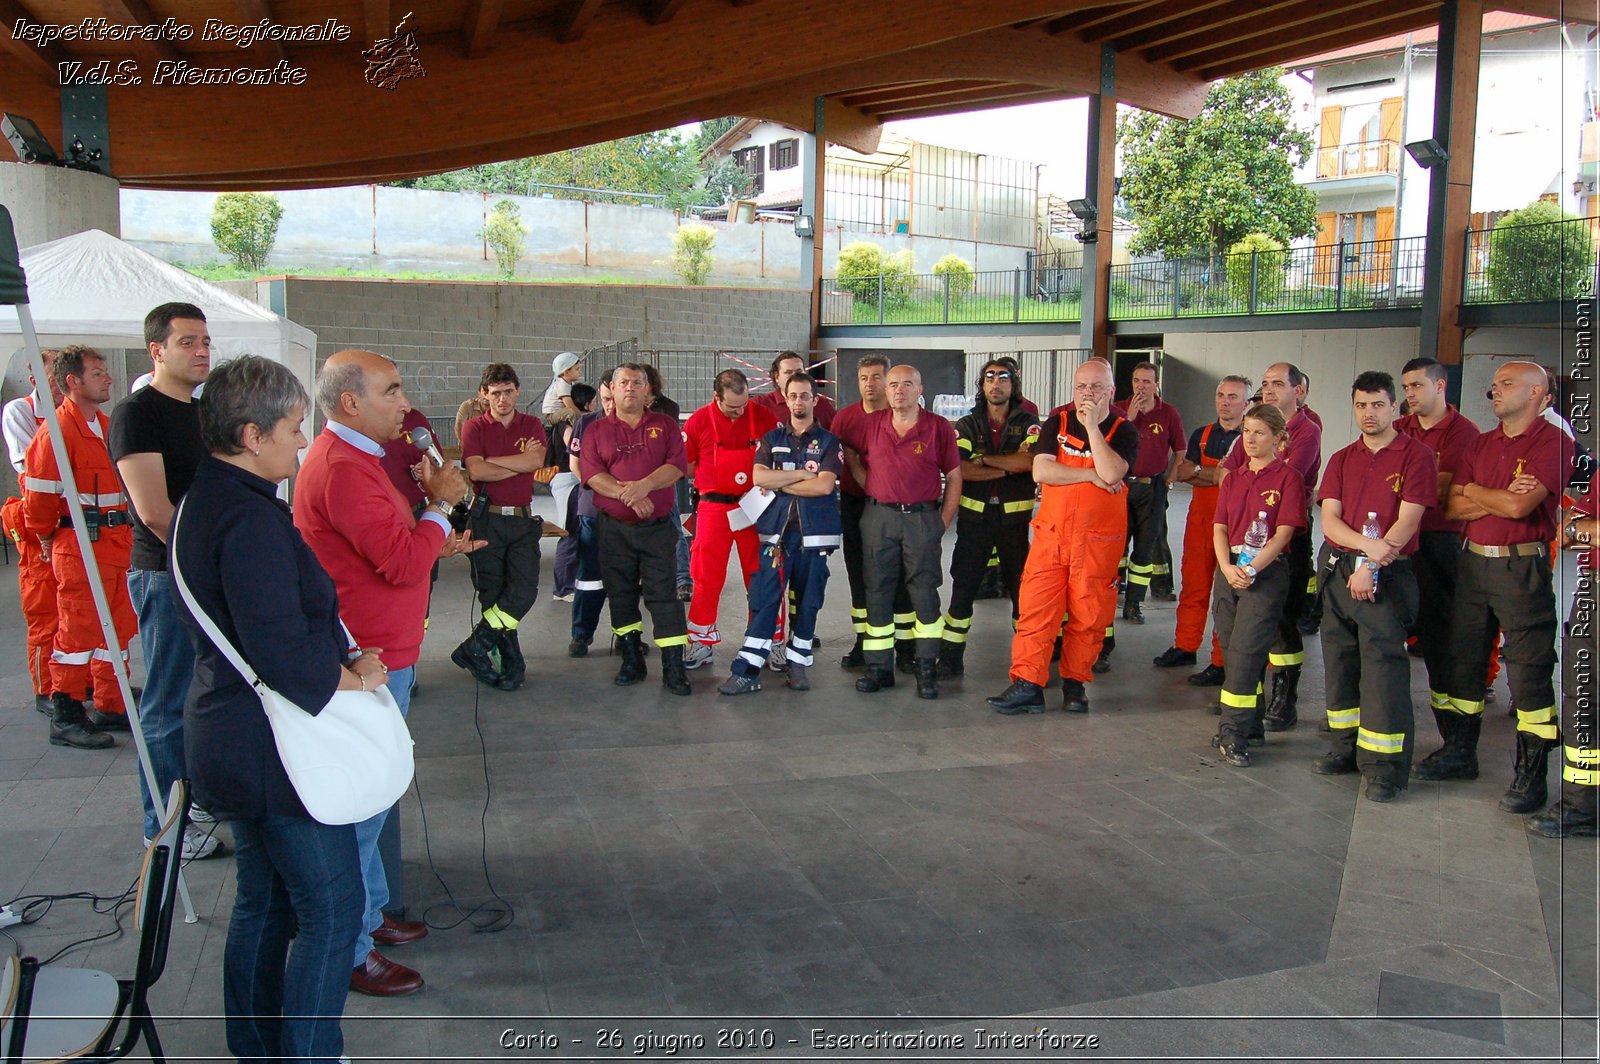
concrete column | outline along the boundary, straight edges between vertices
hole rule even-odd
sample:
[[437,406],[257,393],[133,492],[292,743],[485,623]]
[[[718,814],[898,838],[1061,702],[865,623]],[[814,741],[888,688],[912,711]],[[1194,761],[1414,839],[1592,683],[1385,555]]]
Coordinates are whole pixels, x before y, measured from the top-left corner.
[[1433,135],[1450,157],[1430,170],[1424,282],[1418,353],[1450,366],[1461,363],[1464,333],[1459,323],[1465,271],[1466,231],[1469,225],[1483,16],[1483,0],[1446,0],[1440,12]]
[[1088,97],[1086,184],[1085,197],[1095,204],[1097,215],[1093,223],[1084,223],[1084,234],[1096,238],[1083,244],[1080,346],[1109,359],[1109,274],[1113,249],[1114,183],[1116,121],[1115,50],[1107,45],[1101,48],[1100,91]]
[[822,314],[823,264],[823,223],[825,206],[826,136],[824,114],[825,97],[817,96],[814,101],[814,127],[812,133],[803,135],[803,143],[807,151],[803,179],[801,213],[811,217],[813,224],[813,236],[800,238],[801,284],[810,290],[810,348],[816,350]]
[[73,169],[36,164],[0,163],[0,203],[8,208],[15,223],[19,249],[93,229],[98,229],[120,238],[119,183],[114,178]]

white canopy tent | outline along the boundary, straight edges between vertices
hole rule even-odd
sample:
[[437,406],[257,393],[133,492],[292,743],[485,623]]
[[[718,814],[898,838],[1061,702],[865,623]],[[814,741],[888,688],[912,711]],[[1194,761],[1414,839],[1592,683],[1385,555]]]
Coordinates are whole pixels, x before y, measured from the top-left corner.
[[[206,312],[215,363],[244,354],[257,354],[289,366],[311,393],[313,386],[316,334],[302,326],[158,259],[97,229],[22,249],[19,260],[27,278],[30,304],[41,344],[47,348],[79,343],[94,347],[144,350],[143,323],[147,312],[165,302],[190,302]],[[21,326],[14,306],[0,305],[0,351],[21,349]]]

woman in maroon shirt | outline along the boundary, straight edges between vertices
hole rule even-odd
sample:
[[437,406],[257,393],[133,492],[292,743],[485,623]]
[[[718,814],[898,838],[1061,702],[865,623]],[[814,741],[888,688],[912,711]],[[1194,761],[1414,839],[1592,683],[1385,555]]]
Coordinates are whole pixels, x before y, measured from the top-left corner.
[[[1223,713],[1213,744],[1228,764],[1243,768],[1250,764],[1249,745],[1264,745],[1262,681],[1290,580],[1287,564],[1276,564],[1294,535],[1305,528],[1306,503],[1304,482],[1300,475],[1277,455],[1288,436],[1282,411],[1269,404],[1259,404],[1247,412],[1242,422],[1240,444],[1246,460],[1221,486],[1213,526],[1213,542],[1219,565],[1213,588],[1214,625],[1225,656],[1225,675],[1218,712]],[[1248,559],[1239,557],[1252,523],[1263,514],[1268,538]]]

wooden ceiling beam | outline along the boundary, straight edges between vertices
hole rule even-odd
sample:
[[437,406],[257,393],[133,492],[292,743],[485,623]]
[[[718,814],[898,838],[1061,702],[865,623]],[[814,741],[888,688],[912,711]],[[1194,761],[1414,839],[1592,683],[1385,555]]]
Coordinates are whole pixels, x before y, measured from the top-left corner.
[[1167,0],[1142,0],[1142,2],[1127,2],[1097,5],[1066,15],[1044,21],[1045,32],[1053,36],[1093,27],[1114,18],[1121,17],[1129,13],[1161,5]]
[[[13,37],[10,30],[21,20],[35,21],[34,16],[14,0],[0,0],[0,23],[6,31],[0,34],[0,51],[7,52],[15,58],[20,66],[26,69],[33,75],[59,88],[60,84],[59,64],[70,62],[76,57],[57,41],[42,47]],[[30,115],[43,128],[47,117],[59,124],[59,114],[42,117]]]
[[[1148,48],[1137,42],[1130,42],[1127,47],[1141,50],[1147,59],[1156,62],[1170,62],[1239,42],[1275,34],[1314,22],[1327,15],[1298,0],[1278,0],[1250,13],[1206,26],[1203,22],[1197,27],[1167,36],[1167,40]],[[1382,6],[1389,8],[1389,14],[1393,14],[1394,0],[1346,0],[1339,17],[1347,17],[1356,11]]]
[[[242,22],[246,23],[275,22],[268,0],[236,0],[236,5]],[[287,50],[281,41],[265,40],[256,43],[265,45],[272,53],[277,62],[288,62]]]
[[560,0],[554,14],[555,39],[559,42],[567,45],[580,41],[585,35],[602,5],[602,0]]
[[1147,5],[1079,32],[1084,39],[1093,42],[1114,41],[1139,33],[1161,28],[1174,19],[1203,16],[1204,12],[1236,3],[1238,0],[1165,0],[1161,4]]
[[1258,40],[1190,57],[1173,64],[1175,68],[1197,74],[1208,81],[1269,66],[1289,64],[1304,57],[1422,28],[1437,23],[1437,6],[1431,3],[1423,7],[1410,6],[1398,13],[1391,12],[1356,18],[1340,17],[1319,25],[1308,26],[1288,40],[1281,38],[1270,42]]
[[1007,88],[1010,83],[964,80],[958,82],[944,81],[926,82],[867,92],[841,94],[835,97],[843,104],[870,112],[877,112],[888,106],[908,101],[916,101],[957,94],[970,94],[974,92]]
[[[150,26],[158,24],[160,20],[156,19],[145,0],[101,0],[101,6],[108,19],[119,24]],[[135,41],[131,45],[141,58],[152,65],[160,61],[179,62],[185,57],[171,40],[162,39],[157,41]]]
[[1020,91],[1010,95],[986,98],[978,101],[931,105],[926,107],[899,109],[883,113],[880,117],[886,120],[903,121],[917,118],[934,117],[1041,102],[1045,102],[1059,98],[1057,94],[1046,91]]
[[1600,10],[1594,4],[1571,3],[1566,0],[1492,0],[1484,6],[1492,9],[1551,19],[1555,21],[1596,25],[1600,20]]
[[481,58],[493,50],[504,0],[472,0],[466,12],[463,29],[466,55],[470,59]]
[[652,25],[662,25],[670,21],[684,5],[685,0],[644,0],[644,4],[646,21]]

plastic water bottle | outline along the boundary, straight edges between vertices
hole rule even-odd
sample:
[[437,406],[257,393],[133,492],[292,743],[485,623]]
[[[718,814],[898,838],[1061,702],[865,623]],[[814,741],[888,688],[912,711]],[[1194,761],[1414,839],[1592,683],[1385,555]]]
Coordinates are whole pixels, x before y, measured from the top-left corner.
[[[1379,539],[1383,534],[1375,512],[1368,512],[1362,528],[1362,536],[1371,539]],[[1375,594],[1378,586],[1378,572],[1374,570],[1372,574],[1373,590]],[[1358,564],[1364,564],[1369,560],[1363,554],[1358,560]]]
[[1260,511],[1247,530],[1242,548],[1239,552],[1237,564],[1241,568],[1251,562],[1266,545],[1269,537],[1266,511]]

